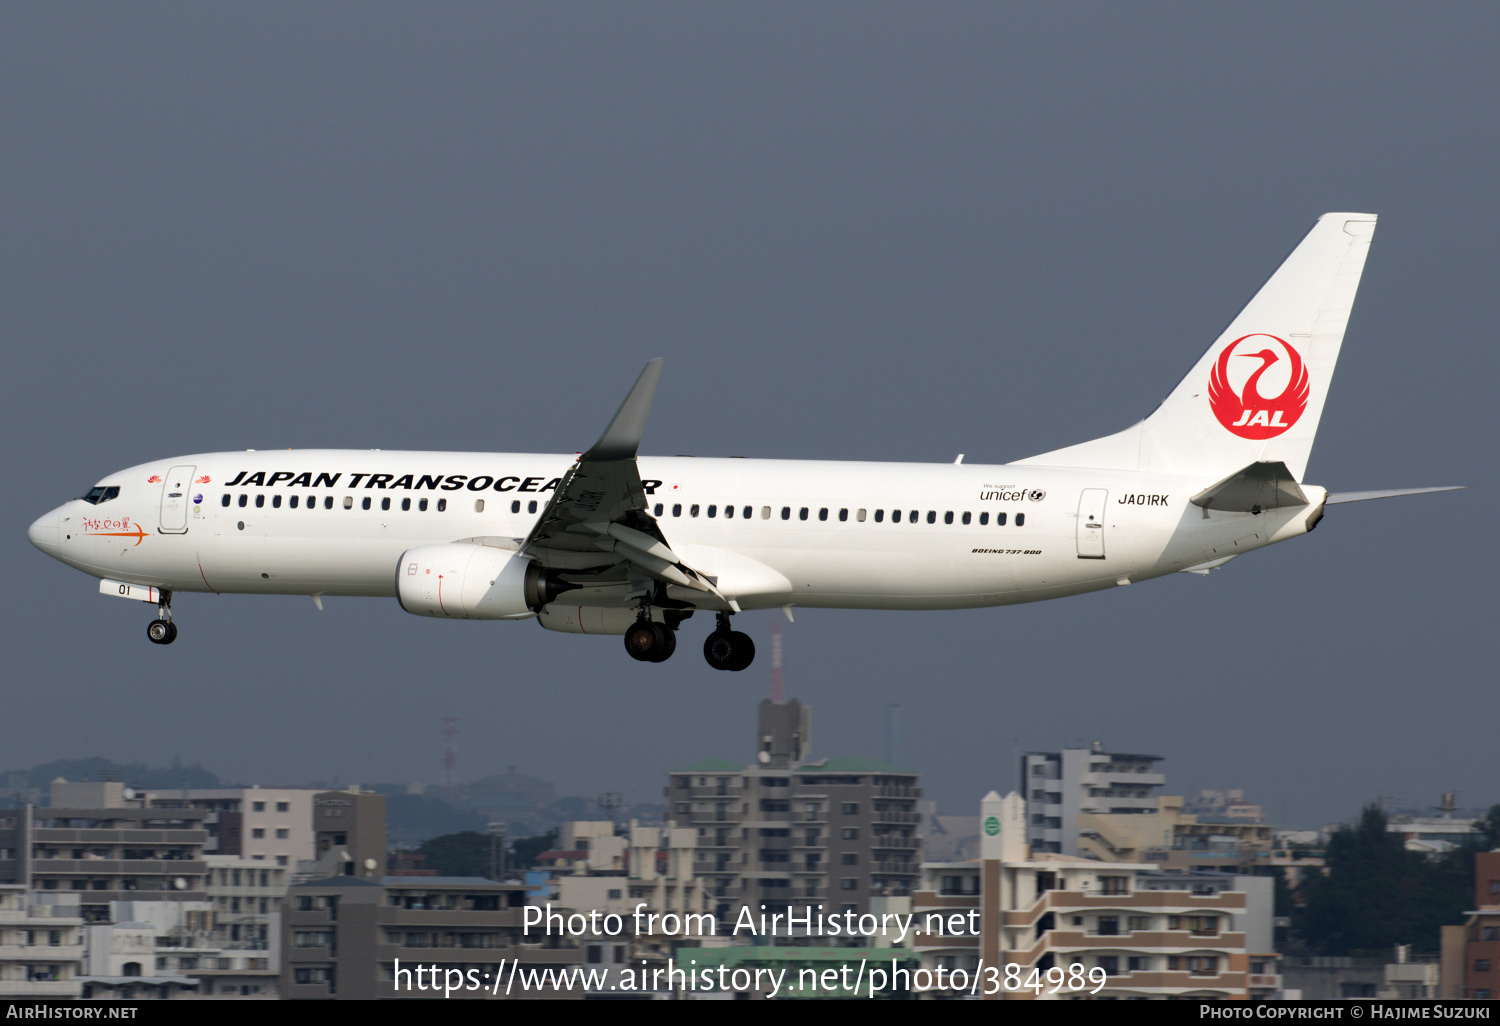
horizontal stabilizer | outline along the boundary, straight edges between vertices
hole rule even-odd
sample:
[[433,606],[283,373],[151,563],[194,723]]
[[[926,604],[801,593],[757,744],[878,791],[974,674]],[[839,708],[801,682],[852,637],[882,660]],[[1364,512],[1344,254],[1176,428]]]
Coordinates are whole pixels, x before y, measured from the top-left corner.
[[1280,461],[1254,463],[1209,487],[1191,498],[1192,503],[1204,508],[1225,511],[1258,513],[1265,510],[1308,505],[1308,499],[1285,463]]
[[1463,489],[1468,486],[1437,486],[1431,487],[1330,493],[1326,500],[1326,504],[1337,504],[1383,498]]

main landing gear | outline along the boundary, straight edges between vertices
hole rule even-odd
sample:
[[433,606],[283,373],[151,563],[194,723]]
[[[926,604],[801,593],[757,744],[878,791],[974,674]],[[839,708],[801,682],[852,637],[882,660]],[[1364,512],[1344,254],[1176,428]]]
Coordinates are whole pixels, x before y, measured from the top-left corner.
[[632,657],[640,661],[663,662],[674,653],[676,646],[676,632],[664,624],[645,619],[641,619],[631,626],[624,636],[625,648]]
[[753,661],[755,654],[754,643],[746,633],[730,630],[729,614],[718,613],[715,630],[705,639],[704,656],[710,666],[718,670],[739,671],[746,669]]
[[163,590],[161,600],[159,604],[159,616],[148,625],[147,633],[150,641],[156,644],[163,645],[171,644],[177,636],[177,629],[171,618],[171,593]]
[[[639,618],[624,634],[624,645],[631,657],[639,661],[662,662],[671,657],[676,647],[676,629],[686,615],[675,610],[664,610],[666,623],[658,623],[650,618],[649,608],[643,608]],[[718,612],[715,629],[707,638],[704,645],[704,655],[710,666],[718,670],[737,671],[743,670],[753,663],[755,649],[751,638],[743,632],[731,630],[729,614]]]

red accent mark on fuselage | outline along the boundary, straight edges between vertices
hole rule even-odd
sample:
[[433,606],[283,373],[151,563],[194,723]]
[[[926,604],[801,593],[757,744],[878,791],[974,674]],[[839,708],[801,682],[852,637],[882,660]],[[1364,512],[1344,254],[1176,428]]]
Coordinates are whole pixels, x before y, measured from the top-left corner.
[[86,535],[89,537],[115,537],[136,538],[136,547],[138,547],[147,535],[147,534],[140,525],[135,525],[135,530],[132,532],[91,532]]

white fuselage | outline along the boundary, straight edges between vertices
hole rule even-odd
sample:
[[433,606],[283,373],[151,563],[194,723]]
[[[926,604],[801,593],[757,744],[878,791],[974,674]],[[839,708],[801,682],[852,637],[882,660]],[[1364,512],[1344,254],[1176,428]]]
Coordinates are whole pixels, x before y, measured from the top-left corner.
[[[1256,514],[1206,511],[1188,501],[1212,480],[1136,472],[1007,465],[921,464],[640,457],[649,506],[668,544],[688,561],[746,583],[738,596],[741,608],[783,606],[903,609],[963,608],[1026,602],[1097,590],[1190,568],[1307,532],[1326,493],[1304,485],[1311,505]],[[37,522],[31,535],[45,551],[56,527],[55,557],[95,577],[174,591],[394,597],[398,560],[408,548],[474,538],[526,538],[573,455],[304,450],[204,454],[146,464],[110,475],[98,484],[119,489],[118,496],[95,504],[73,499]]]

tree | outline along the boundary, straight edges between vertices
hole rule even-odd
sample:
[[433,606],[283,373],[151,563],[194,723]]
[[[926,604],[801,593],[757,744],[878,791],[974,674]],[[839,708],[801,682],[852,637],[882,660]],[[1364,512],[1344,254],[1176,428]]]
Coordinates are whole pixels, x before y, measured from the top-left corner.
[[488,835],[474,831],[465,831],[427,839],[416,851],[425,857],[424,867],[436,871],[440,876],[488,877],[490,873],[491,840]]
[[[1472,850],[1479,851],[1492,851],[1500,848],[1500,803],[1490,807],[1485,816],[1476,822],[1474,826],[1475,831],[1478,836]],[[1472,858],[1469,863],[1472,869]]]
[[1357,824],[1334,831],[1326,848],[1326,868],[1322,873],[1306,873],[1300,891],[1306,902],[1296,920],[1299,934],[1315,950],[1326,955],[1346,955],[1358,952],[1385,954],[1396,944],[1411,944],[1421,951],[1438,951],[1440,926],[1458,921],[1472,898],[1473,849],[1463,859],[1450,855],[1436,860],[1406,849],[1402,836],[1387,829],[1387,816],[1375,805],[1365,807]]
[[524,870],[533,866],[541,852],[555,849],[560,836],[559,828],[553,828],[544,834],[532,837],[517,839],[512,845],[511,869]]

